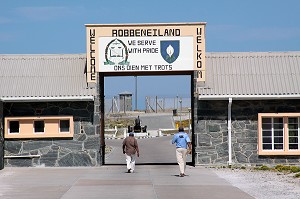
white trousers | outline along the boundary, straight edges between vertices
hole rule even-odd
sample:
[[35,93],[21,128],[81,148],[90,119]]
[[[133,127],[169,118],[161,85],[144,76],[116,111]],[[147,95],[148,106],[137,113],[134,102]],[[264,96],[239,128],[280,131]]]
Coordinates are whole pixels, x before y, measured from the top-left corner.
[[176,148],[176,152],[177,162],[179,166],[180,172],[181,174],[185,174],[186,164],[187,149],[183,148]]
[[135,168],[136,155],[135,154],[131,155],[130,156],[125,153],[127,166],[128,171],[130,168],[133,172]]

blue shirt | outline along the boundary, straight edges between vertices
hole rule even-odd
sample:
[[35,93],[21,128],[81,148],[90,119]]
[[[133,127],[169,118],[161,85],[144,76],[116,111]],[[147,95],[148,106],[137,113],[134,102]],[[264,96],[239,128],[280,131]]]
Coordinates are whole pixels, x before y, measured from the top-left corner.
[[179,132],[174,135],[172,140],[172,144],[176,143],[176,148],[183,148],[187,149],[187,143],[190,142],[191,142],[189,137],[188,134],[187,134],[184,132]]

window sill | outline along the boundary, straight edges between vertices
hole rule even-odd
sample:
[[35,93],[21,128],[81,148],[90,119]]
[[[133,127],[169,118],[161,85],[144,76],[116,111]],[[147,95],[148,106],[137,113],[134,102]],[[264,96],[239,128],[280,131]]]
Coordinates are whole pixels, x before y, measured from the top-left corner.
[[[5,130],[4,135],[5,139],[16,139],[37,138],[73,138],[74,134],[74,128],[73,117],[71,116],[63,116],[57,115],[59,116],[37,116],[15,117],[5,117]],[[19,123],[19,132],[17,133],[11,133],[9,127],[9,125],[11,121],[18,121]],[[60,128],[60,123],[63,119],[63,121],[67,120],[68,124],[69,132],[65,131],[66,132],[60,132],[61,126]],[[39,129],[44,132],[35,132],[35,130],[38,130],[34,125],[36,121],[43,121],[44,123],[44,127]]]
[[258,152],[258,155],[262,155],[275,156],[281,155],[283,156],[287,156],[292,155],[290,156],[295,155],[300,155],[300,150],[298,151],[287,151],[289,152],[285,151],[279,151],[281,152],[275,151],[262,151]]
[[5,139],[9,139],[22,138],[20,139],[27,138],[65,138],[63,137],[68,138],[72,138],[73,136],[74,135],[70,133],[66,134],[68,133],[62,133],[58,134],[31,134],[25,135],[27,134],[23,135],[25,134],[21,135],[21,134],[14,135],[16,134],[9,134],[5,136]]

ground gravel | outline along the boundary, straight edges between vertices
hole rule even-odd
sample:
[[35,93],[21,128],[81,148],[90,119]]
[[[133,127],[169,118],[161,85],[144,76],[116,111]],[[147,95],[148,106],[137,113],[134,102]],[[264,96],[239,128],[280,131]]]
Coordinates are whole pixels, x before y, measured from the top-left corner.
[[300,199],[300,178],[294,178],[294,174],[283,173],[274,171],[263,171],[251,169],[241,169],[219,168],[214,168],[212,169],[219,177],[223,178],[234,186],[238,188],[252,196],[257,199]]

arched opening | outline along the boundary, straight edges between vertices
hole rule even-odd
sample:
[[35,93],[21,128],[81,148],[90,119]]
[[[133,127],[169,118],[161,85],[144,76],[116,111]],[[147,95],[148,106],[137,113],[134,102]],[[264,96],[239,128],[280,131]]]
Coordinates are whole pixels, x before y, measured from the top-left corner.
[[[185,72],[167,73],[154,72],[151,74],[135,73],[130,76],[125,76],[123,73],[118,75],[114,73],[110,75],[104,74],[100,74],[100,79],[104,79],[100,89],[101,105],[103,112],[101,119],[101,141],[103,145],[102,149],[103,159],[103,164],[110,165],[114,165],[125,164],[124,156],[122,153],[122,141],[127,136],[128,128],[133,127],[135,118],[139,116],[142,128],[141,132],[134,133],[140,148],[140,156],[136,164],[177,164],[175,153],[175,146],[171,144],[172,136],[177,132],[180,125],[185,127],[185,130],[190,136],[192,143],[194,143],[194,138],[193,107],[194,101],[193,97],[194,89],[194,73],[190,71]],[[187,157],[187,164],[191,165],[195,165],[194,152]],[[116,94],[122,93],[115,96],[111,92],[105,91],[109,88],[115,90]],[[112,82],[116,82],[124,86],[119,86],[120,88],[116,89]],[[122,98],[122,94],[128,95],[129,99]],[[125,101],[129,101],[129,105],[124,105]],[[125,93],[117,89],[124,89]],[[176,88],[169,92],[171,87]],[[162,86],[163,83],[169,86]],[[155,88],[149,91],[151,87]],[[148,89],[143,92],[142,89]],[[151,81],[155,81],[150,85]],[[184,88],[184,92],[180,91]],[[123,85],[126,83],[127,87]]]

